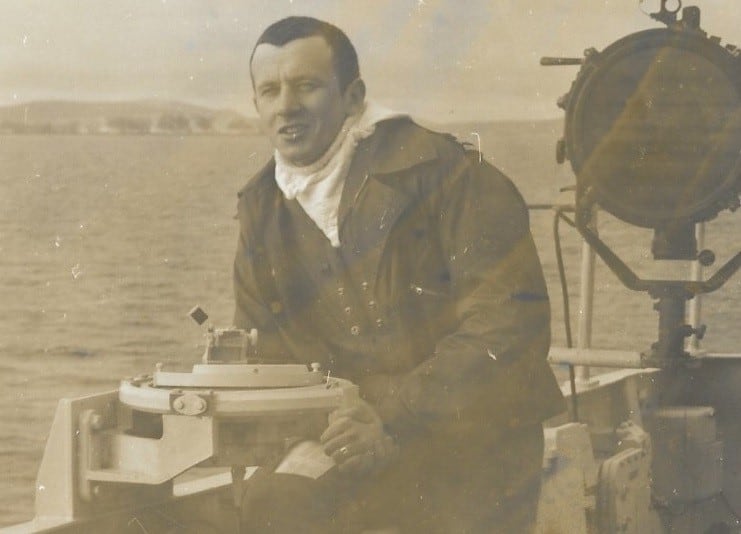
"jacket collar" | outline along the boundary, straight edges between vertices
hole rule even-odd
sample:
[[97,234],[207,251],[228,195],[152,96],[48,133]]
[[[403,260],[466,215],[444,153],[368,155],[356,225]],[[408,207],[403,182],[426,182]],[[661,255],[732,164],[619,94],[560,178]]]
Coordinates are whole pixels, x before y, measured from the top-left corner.
[[[418,165],[438,159],[441,155],[438,151],[439,136],[421,128],[408,119],[392,119],[378,123],[373,135],[360,143],[357,149],[344,187],[338,215],[338,224],[343,248],[352,251],[354,260],[363,265],[365,279],[373,284],[385,243],[397,220],[406,209],[413,198],[403,174]],[[268,242],[281,243],[286,239],[279,219],[281,210],[271,209],[275,202],[279,203],[284,200],[274,178],[275,162],[271,159],[241,191],[240,195],[251,189],[255,194],[253,207],[264,214],[269,214],[268,219],[273,222],[265,226],[263,239]],[[354,212],[351,229],[348,225],[348,214]]]
[[[418,126],[408,118],[396,118],[379,122],[373,135],[361,143],[364,149],[372,154],[371,161],[368,169],[369,175],[387,175],[403,171],[422,163],[438,159],[438,152],[432,137],[429,131]],[[257,172],[240,193],[250,188],[265,184],[274,183],[275,161],[272,157],[263,168]]]
[[376,144],[368,149],[373,152],[372,163],[369,169],[371,175],[386,175],[406,170],[418,164],[438,159],[438,152],[429,131],[418,126],[408,118],[397,118],[378,123],[374,134],[367,142]]

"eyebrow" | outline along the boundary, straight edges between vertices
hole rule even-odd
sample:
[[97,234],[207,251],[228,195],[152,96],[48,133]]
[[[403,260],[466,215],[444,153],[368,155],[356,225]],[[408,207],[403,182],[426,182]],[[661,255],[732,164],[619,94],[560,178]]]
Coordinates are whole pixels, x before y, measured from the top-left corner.
[[[320,77],[315,76],[311,75],[298,75],[287,79],[287,83],[294,84],[309,81],[323,83],[326,81]],[[281,81],[271,80],[266,80],[261,82],[256,85],[257,88],[275,85],[279,85]]]

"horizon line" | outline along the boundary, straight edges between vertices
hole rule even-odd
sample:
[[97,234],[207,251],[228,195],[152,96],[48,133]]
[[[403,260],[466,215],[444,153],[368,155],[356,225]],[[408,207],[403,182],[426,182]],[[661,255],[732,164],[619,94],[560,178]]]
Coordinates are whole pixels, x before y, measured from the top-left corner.
[[[155,96],[139,96],[127,98],[78,98],[60,97],[38,98],[26,100],[17,100],[10,102],[0,101],[0,108],[10,108],[41,103],[103,104],[130,103],[145,102],[149,101],[155,102],[185,104],[190,106],[201,107],[212,111],[229,112],[235,113],[249,120],[257,120],[257,116],[240,110],[234,107],[224,106],[197,100],[174,98],[166,98]],[[413,119],[424,122],[433,122],[439,124],[452,124],[478,122],[532,122],[562,120],[564,115],[552,115],[554,116],[532,117],[493,116],[478,118],[461,117],[456,119],[439,121],[422,115],[412,117]]]

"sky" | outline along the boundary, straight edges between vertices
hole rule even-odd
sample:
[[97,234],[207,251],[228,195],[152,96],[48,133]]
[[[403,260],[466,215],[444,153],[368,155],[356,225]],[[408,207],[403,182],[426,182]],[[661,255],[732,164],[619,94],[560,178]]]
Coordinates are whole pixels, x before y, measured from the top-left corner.
[[[581,56],[587,47],[601,49],[623,36],[639,30],[662,26],[643,13],[661,0],[505,0],[20,0],[0,1],[0,106],[42,99],[87,100],[174,99],[254,114],[247,61],[255,41],[265,26],[287,15],[310,15],[330,21],[344,30],[355,44],[370,97],[390,107],[432,121],[551,118],[562,115],[554,101],[568,89],[578,67],[540,67],[540,56]],[[741,0],[693,0],[684,3],[702,8],[704,30],[741,46]]]

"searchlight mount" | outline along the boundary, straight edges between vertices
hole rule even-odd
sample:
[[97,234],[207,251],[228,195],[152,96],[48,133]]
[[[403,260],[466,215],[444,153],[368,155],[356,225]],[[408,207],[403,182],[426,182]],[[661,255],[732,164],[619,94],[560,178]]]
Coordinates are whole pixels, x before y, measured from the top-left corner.
[[569,91],[557,103],[565,112],[564,137],[557,142],[556,159],[561,164],[568,158],[576,175],[576,229],[628,289],[647,292],[654,300],[659,315],[658,340],[643,357],[645,367],[670,367],[689,360],[683,340],[692,335],[702,338],[705,328],[685,324],[686,301],[719,288],[741,268],[741,252],[736,253],[706,281],[641,279],[597,234],[593,217],[597,207],[629,224],[653,230],[652,255],[656,260],[694,260],[707,267],[715,262],[715,252],[698,249],[694,225],[714,219],[721,211],[738,209],[741,189],[741,48],[722,43],[719,37],[709,36],[700,27],[700,9],[694,6],[683,8],[680,0],[660,0],[659,10],[648,15],[667,26],[630,34],[601,51],[586,49],[583,58],[541,58],[543,66],[581,65]]

